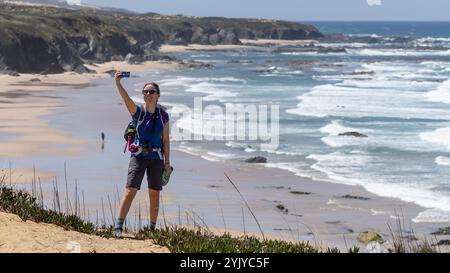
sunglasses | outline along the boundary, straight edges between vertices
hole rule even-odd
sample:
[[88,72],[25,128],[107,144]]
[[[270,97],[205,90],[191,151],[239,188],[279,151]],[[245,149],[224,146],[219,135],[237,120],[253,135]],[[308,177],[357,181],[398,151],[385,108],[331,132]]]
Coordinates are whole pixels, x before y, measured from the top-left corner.
[[143,94],[150,94],[151,95],[157,93],[157,90],[152,89],[150,90],[143,90]]

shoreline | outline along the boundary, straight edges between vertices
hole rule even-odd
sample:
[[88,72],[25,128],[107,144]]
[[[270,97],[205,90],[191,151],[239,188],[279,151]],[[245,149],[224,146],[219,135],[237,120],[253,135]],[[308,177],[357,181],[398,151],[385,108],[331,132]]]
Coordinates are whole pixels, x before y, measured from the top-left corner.
[[[344,249],[346,244],[350,246],[360,245],[355,237],[361,232],[372,231],[381,233],[385,239],[388,235],[386,222],[395,217],[395,210],[398,208],[405,213],[404,220],[409,221],[426,208],[394,198],[386,198],[371,193],[361,187],[302,178],[286,170],[267,168],[261,165],[243,164],[236,162],[210,162],[198,155],[191,155],[185,152],[173,150],[172,159],[176,168],[170,186],[178,182],[177,188],[168,186],[167,191],[172,199],[180,200],[198,211],[207,215],[221,213],[218,209],[224,207],[232,226],[237,227],[242,226],[241,206],[239,196],[224,178],[223,171],[230,173],[256,214],[260,216],[263,223],[268,223],[265,230],[275,235],[277,231],[286,238],[291,234],[298,235],[299,239],[312,241],[316,237],[321,237],[323,244]],[[29,137],[19,137],[14,139],[15,144],[1,142],[0,147],[2,157],[11,153],[25,157],[42,153],[49,154],[48,149],[37,149],[47,144],[55,142],[76,146],[64,149],[63,153],[86,153],[88,142],[64,134],[55,136],[57,130],[49,130],[49,124],[40,118],[44,115],[51,117],[56,107],[64,107],[63,98],[57,96],[59,91],[50,91],[54,97],[28,102],[26,94],[6,98],[9,102],[0,102],[0,106],[20,103],[27,111],[21,112],[20,108],[9,108],[8,115],[15,113],[15,118],[24,120],[22,126],[34,125],[42,129],[30,128],[21,131],[16,123],[5,124],[0,130],[12,135],[23,134]],[[416,234],[425,235],[432,229],[443,226],[444,224],[414,223]],[[246,212],[242,212],[246,218],[247,232],[257,234],[258,232],[251,216]],[[95,85],[95,80],[102,77],[93,77],[88,83],[78,82],[80,89]],[[31,94],[39,93],[41,86],[37,84],[25,90]],[[20,146],[29,145],[33,141],[37,142],[22,151],[31,151],[34,153],[21,153]],[[340,198],[346,195],[369,198],[365,200]],[[29,117],[24,115],[30,108],[45,109],[32,113]],[[300,221],[312,228],[299,227],[293,228]],[[8,91],[0,91],[0,96],[8,92],[18,92],[4,88]],[[222,199],[220,206],[215,199],[219,194]],[[281,205],[290,212],[277,209],[277,205]],[[106,72],[110,65],[100,67]],[[4,146],[9,148],[6,153],[1,149]],[[218,216],[213,222],[221,224]],[[312,229],[317,236],[307,229]],[[216,193],[206,199],[211,193]],[[35,75],[28,75],[31,79]],[[287,218],[287,225],[283,218]],[[43,100],[46,104],[42,107]],[[176,212],[172,209],[172,215]],[[105,78],[110,76],[105,74]],[[18,128],[14,129],[15,124]]]
[[[72,72],[46,75],[30,74],[22,74],[18,76],[0,75],[0,116],[5,118],[0,118],[2,124],[0,131],[3,135],[0,139],[0,157],[5,157],[12,154],[24,157],[36,154],[76,154],[86,151],[85,145],[90,141],[77,139],[61,131],[50,129],[49,124],[40,117],[52,115],[56,108],[64,107],[64,102],[61,96],[65,88],[83,89],[95,84],[95,80],[111,77],[106,71],[116,69],[120,66],[122,70],[126,69],[132,72],[178,68],[178,63],[153,62],[149,61],[142,64],[131,65],[124,62],[110,62],[101,64],[87,65],[90,69],[96,70],[96,74],[79,74]],[[49,95],[45,94],[57,88],[62,89]],[[70,145],[61,149],[55,145]]]
[[264,39],[257,39],[253,40],[247,39],[241,39],[242,45],[201,45],[197,44],[179,45],[169,45],[165,44],[160,47],[160,52],[165,54],[170,53],[177,53],[193,51],[212,50],[216,51],[231,50],[244,50],[242,49],[251,50],[256,50],[261,49],[265,47],[271,46],[300,45],[308,45],[313,44],[318,42],[315,40],[286,40]]
[[[394,232],[398,231],[397,221],[401,219],[404,234],[413,234],[420,238],[424,236],[431,237],[430,233],[446,225],[442,223],[415,223],[411,220],[426,209],[414,203],[403,201],[398,198],[384,197],[372,193],[359,186],[322,181],[296,175],[286,170],[267,167],[263,164],[254,164],[225,161],[217,162],[212,162],[184,151],[176,150],[172,156],[172,162],[189,162],[188,166],[182,168],[183,176],[187,173],[192,172],[195,165],[200,165],[199,169],[208,169],[208,174],[204,175],[197,173],[195,179],[206,181],[197,186],[203,191],[211,193],[215,191],[221,196],[220,206],[227,207],[240,200],[239,196],[235,189],[227,182],[223,173],[227,173],[250,205],[259,220],[263,223],[267,223],[263,230],[274,237],[286,240],[302,240],[332,247],[337,247],[342,250],[347,249],[346,245],[361,247],[364,252],[365,245],[358,241],[357,237],[360,233],[369,232],[374,232],[381,235],[384,240],[391,240],[388,223]],[[261,237],[254,221],[246,211],[246,227],[252,226],[252,234]],[[219,209],[204,209],[204,214],[222,213]],[[208,205],[213,206],[218,204],[217,200],[210,200]],[[194,180],[188,178],[188,184],[196,184]],[[204,204],[198,204],[197,209],[201,211]],[[242,213],[235,208],[235,214]],[[445,239],[449,236],[437,236]],[[174,170],[174,181],[177,174]],[[235,221],[240,221],[237,215]],[[175,200],[178,195],[174,194]]]

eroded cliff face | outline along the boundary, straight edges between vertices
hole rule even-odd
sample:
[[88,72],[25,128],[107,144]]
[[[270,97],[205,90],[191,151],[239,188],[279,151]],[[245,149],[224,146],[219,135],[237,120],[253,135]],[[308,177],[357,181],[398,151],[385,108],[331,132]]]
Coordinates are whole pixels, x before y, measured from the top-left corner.
[[206,44],[210,45],[225,44],[241,44],[240,39],[254,39],[258,38],[277,39],[312,39],[324,36],[314,26],[273,20],[233,19],[212,17],[206,18],[179,16],[162,16],[154,13],[144,14],[139,14],[83,8],[70,9],[48,6],[28,6],[14,5],[0,2],[0,71],[13,71],[21,73],[60,73],[65,71],[90,72],[82,65],[86,63],[119,60],[133,62],[141,62],[147,60],[169,59],[158,52],[160,44]]

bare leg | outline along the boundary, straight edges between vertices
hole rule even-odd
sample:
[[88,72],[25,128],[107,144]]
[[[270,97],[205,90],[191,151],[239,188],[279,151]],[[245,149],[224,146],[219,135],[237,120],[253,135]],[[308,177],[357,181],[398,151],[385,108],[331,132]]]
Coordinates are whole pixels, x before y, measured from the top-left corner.
[[130,208],[133,200],[136,195],[137,191],[137,189],[135,188],[127,187],[124,192],[120,205],[118,218],[121,219],[125,219],[126,216],[129,211]]
[[156,223],[158,215],[159,207],[159,205],[160,191],[149,189],[148,192],[149,192],[150,204],[150,221],[154,223]]

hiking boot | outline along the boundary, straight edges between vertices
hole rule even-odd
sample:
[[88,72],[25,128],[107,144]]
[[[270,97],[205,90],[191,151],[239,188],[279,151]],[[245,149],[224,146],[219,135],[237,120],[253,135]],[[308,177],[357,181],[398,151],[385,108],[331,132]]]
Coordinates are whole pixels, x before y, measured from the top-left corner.
[[120,228],[115,228],[114,235],[116,238],[122,238],[123,236],[123,230]]

